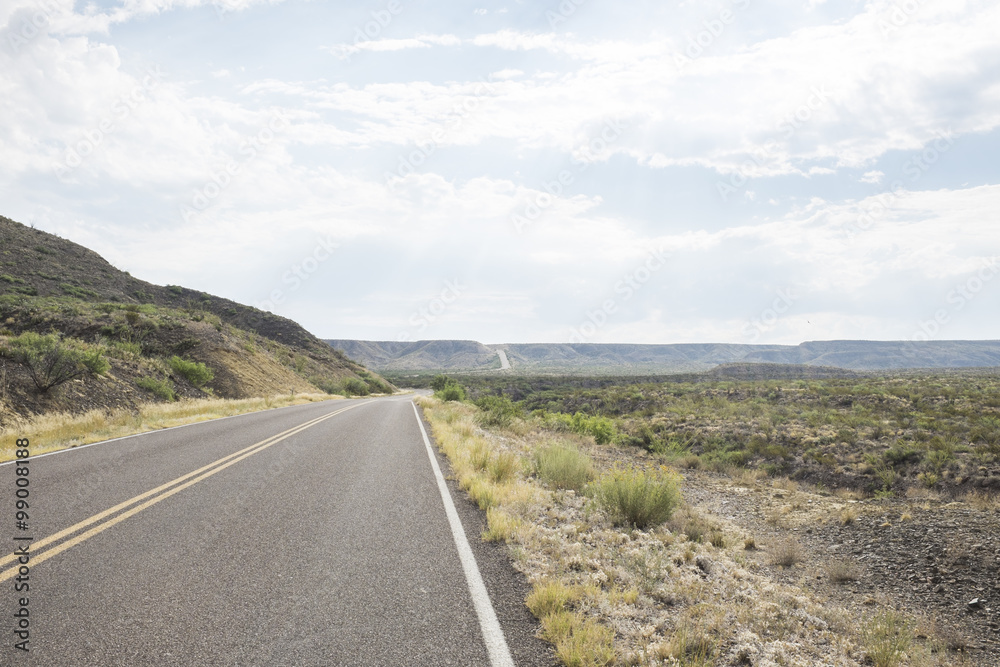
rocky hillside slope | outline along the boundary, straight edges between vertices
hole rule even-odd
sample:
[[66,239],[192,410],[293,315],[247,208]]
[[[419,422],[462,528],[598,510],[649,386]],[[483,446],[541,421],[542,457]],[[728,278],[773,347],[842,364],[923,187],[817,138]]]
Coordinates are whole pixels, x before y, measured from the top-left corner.
[[[20,417],[56,410],[76,412],[94,408],[127,408],[141,402],[211,394],[229,399],[293,392],[385,391],[390,386],[289,319],[185,287],[152,285],[117,269],[93,251],[72,242],[0,216],[0,426]],[[14,351],[29,346],[41,355],[46,345],[35,334],[82,358],[90,357],[94,369],[51,389],[41,392],[24,364],[16,362]],[[194,371],[203,363],[212,377],[207,382]]]

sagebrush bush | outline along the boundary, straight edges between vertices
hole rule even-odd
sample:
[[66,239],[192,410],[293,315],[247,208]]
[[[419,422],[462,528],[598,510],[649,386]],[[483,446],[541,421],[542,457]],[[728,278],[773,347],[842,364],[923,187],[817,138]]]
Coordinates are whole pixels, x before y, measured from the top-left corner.
[[178,356],[172,356],[168,362],[171,369],[176,373],[182,376],[196,388],[201,388],[214,378],[214,372],[203,363],[185,360]]
[[593,478],[593,469],[590,457],[569,445],[554,443],[535,451],[532,458],[532,470],[535,475],[555,488],[581,491]]
[[629,525],[640,529],[661,524],[669,520],[681,500],[681,475],[663,466],[650,470],[634,467],[616,466],[600,477],[592,486],[593,497],[617,525]]

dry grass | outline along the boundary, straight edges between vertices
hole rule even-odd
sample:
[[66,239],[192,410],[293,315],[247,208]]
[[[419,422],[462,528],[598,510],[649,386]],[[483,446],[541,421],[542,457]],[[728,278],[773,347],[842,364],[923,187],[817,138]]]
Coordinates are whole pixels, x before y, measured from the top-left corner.
[[844,583],[856,581],[860,578],[861,574],[860,568],[853,562],[846,560],[835,560],[827,564],[826,569],[827,576],[832,583]]
[[[540,478],[515,474],[501,482],[491,476],[488,463],[478,470],[470,451],[489,452],[488,462],[505,452],[529,462],[537,452],[564,435],[542,429],[516,434],[509,430],[485,431],[475,423],[475,410],[460,404],[420,399],[438,447],[451,460],[451,473],[488,514],[485,538],[506,541],[513,564],[535,585],[525,604],[541,621],[543,636],[553,644],[561,665],[709,665],[720,664],[801,665],[826,664],[842,667],[856,664],[862,637],[855,617],[791,583],[781,583],[768,568],[761,568],[745,549],[757,547],[747,531],[721,518],[683,503],[665,525],[650,524],[646,530],[615,524],[592,495],[546,486]],[[650,463],[614,446],[588,446],[592,464],[598,477],[612,468]],[[781,543],[766,552],[785,568],[803,559],[798,543]],[[794,493],[798,485],[781,480],[778,487]]]
[[939,491],[922,485],[917,486],[912,486],[907,488],[905,495],[908,499],[916,499],[940,501],[943,496]]
[[984,492],[977,491],[973,491],[966,494],[961,500],[979,510],[986,511],[1000,511],[1000,497],[994,496]]
[[788,568],[802,561],[804,557],[800,545],[794,539],[783,539],[774,544],[769,551],[769,562],[773,565]]
[[490,507],[487,511],[487,529],[483,531],[482,536],[485,541],[501,541],[506,542],[514,539],[517,535],[522,525],[521,520],[502,510],[495,507]]
[[903,615],[893,610],[885,610],[876,614],[864,625],[863,640],[868,657],[876,667],[894,667],[901,665],[914,639],[913,623]]
[[122,411],[110,412],[95,410],[82,414],[51,413],[43,415],[0,434],[0,461],[12,460],[15,439],[27,437],[31,439],[32,454],[39,454],[170,427],[275,408],[332,399],[328,394],[297,394],[263,398],[239,399],[199,399],[168,403],[153,403],[140,406],[138,412]]
[[856,521],[858,514],[856,509],[852,507],[846,507],[841,510],[839,517],[841,525],[847,526],[852,524]]

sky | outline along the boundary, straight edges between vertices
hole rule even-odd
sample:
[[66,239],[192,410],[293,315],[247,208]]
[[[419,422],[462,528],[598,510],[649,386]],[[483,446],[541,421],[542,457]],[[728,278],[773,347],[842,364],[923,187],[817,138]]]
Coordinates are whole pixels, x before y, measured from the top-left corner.
[[488,343],[788,343],[831,339],[923,340],[1000,339],[1000,2],[950,0],[727,0],[703,2],[568,0],[467,2],[248,0],[0,0],[0,214],[85,245],[141,280],[196,288],[292,318],[320,337],[378,340],[470,339]]

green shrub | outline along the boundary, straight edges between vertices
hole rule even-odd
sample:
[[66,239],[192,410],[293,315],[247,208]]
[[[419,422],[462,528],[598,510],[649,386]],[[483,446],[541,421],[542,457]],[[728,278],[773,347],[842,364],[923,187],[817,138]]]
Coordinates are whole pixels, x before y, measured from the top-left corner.
[[196,388],[200,388],[213,379],[214,375],[213,371],[203,363],[190,361],[185,360],[177,356],[172,356],[168,363],[171,369],[186,379]]
[[336,394],[340,392],[342,386],[336,380],[327,378],[321,378],[313,377],[310,381],[321,390],[328,394]]
[[442,374],[438,374],[433,377],[430,383],[431,389],[436,392],[443,390],[449,382],[455,382],[454,380]]
[[98,298],[101,296],[95,291],[80,287],[67,283],[60,283],[59,287],[66,294],[82,299],[94,298]]
[[346,396],[366,396],[370,394],[370,390],[367,384],[359,378],[349,378],[343,382],[342,387],[343,394]]
[[[10,340],[7,346],[0,350],[0,354],[25,368],[39,393],[46,393],[52,388],[91,372],[84,360],[85,353],[67,346],[57,334],[42,335],[32,332],[27,332]],[[99,361],[91,359],[90,363],[97,369],[101,368],[101,361],[107,362],[103,359]]]
[[95,375],[104,375],[110,368],[110,362],[105,358],[103,349],[97,349],[83,352],[81,356],[81,362],[88,371]]
[[170,403],[176,399],[173,383],[168,379],[158,380],[151,377],[142,377],[135,382],[138,386],[151,392],[157,397]]
[[590,457],[571,446],[560,444],[551,444],[534,452],[532,462],[532,469],[535,475],[556,488],[580,491],[590,482],[594,475]]
[[360,378],[367,384],[371,393],[392,394],[394,390],[392,386],[380,378],[366,371],[362,370],[357,372]]
[[520,417],[520,409],[507,396],[485,396],[474,402],[481,411],[476,418],[482,426],[508,427],[516,417]]
[[[436,384],[440,389],[435,390],[435,396],[440,399],[446,401],[461,401],[465,400],[466,396],[465,388],[454,379],[443,376],[436,376],[432,382],[432,386]],[[443,383],[438,381],[438,378],[445,378]]]
[[592,485],[592,494],[596,501],[609,515],[616,525],[630,525],[640,529],[661,524],[669,519],[681,501],[680,485],[681,479],[680,475],[664,466],[653,470],[645,470],[640,468],[615,466]]

